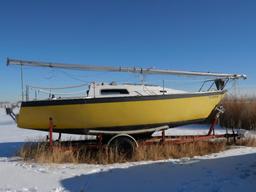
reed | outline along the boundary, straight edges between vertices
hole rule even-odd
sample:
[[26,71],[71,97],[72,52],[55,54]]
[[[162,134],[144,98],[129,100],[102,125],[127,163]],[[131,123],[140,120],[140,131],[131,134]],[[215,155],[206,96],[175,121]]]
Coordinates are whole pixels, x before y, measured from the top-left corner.
[[220,124],[222,127],[233,128],[240,128],[250,130],[255,130],[256,128],[256,100],[255,98],[243,97],[228,97],[223,100],[222,105],[223,105],[225,109],[225,113],[220,117]]
[[177,144],[167,144],[163,145],[159,144],[160,145],[141,146],[136,152],[133,158],[133,161],[150,160],[159,160],[173,158],[177,158],[190,157],[199,156],[222,151],[226,149],[228,145],[227,144],[225,140],[217,140],[215,141],[198,141],[189,143]]
[[256,138],[254,137],[249,137],[247,138],[243,138],[237,141],[237,145],[239,145],[251,147],[256,147]]
[[32,161],[42,163],[79,163],[102,164],[108,164],[120,162],[135,161],[159,160],[164,159],[175,158],[190,157],[208,154],[217,152],[225,150],[227,146],[226,140],[219,140],[215,141],[200,141],[182,144],[168,144],[148,145],[143,145],[137,148],[136,151],[132,157],[128,158],[120,154],[114,150],[108,150],[104,149],[98,150],[86,148],[86,146],[65,146],[57,145],[53,147],[49,147],[48,143],[28,143],[23,146],[19,152],[19,156],[20,156],[26,161]]
[[18,153],[19,157],[20,156],[26,161],[33,161],[41,163],[65,163],[63,162],[70,163],[78,163],[79,158],[79,154],[75,153],[73,147],[70,145],[69,147],[65,147],[65,151],[64,148],[60,146],[58,148],[58,146],[51,148],[48,143],[37,143],[31,142],[24,144]]

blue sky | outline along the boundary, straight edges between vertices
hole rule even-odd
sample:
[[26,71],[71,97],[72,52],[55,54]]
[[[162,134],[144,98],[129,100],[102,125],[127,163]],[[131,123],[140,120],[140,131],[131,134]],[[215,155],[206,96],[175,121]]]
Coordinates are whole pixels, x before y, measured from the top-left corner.
[[[20,89],[19,68],[14,66],[6,67],[6,57],[73,63],[121,66],[153,67],[167,69],[240,73],[248,74],[248,80],[240,83],[241,87],[248,89],[256,89],[256,76],[256,1],[242,0],[139,0],[96,0],[90,1],[66,0],[1,0],[0,5],[0,100],[20,100]],[[113,80],[122,81],[138,81],[137,75],[75,72],[35,68],[24,68],[26,84],[48,86],[55,86],[75,84],[97,80],[109,81]]]

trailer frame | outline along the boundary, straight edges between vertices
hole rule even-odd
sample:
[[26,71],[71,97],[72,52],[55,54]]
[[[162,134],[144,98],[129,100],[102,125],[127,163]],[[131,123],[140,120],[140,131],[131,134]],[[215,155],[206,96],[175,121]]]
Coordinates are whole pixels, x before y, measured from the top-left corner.
[[[215,126],[217,125],[220,115],[224,113],[224,108],[221,106],[215,108],[214,113],[215,113],[212,120],[207,134],[205,135],[166,135],[166,129],[163,129],[161,136],[152,136],[149,138],[138,138],[138,139],[134,136],[130,134],[122,134],[124,133],[116,134],[112,134],[100,133],[96,134],[96,139],[90,139],[75,141],[67,142],[73,146],[79,146],[80,143],[90,149],[98,149],[96,150],[115,148],[123,152],[128,151],[134,152],[138,146],[142,146],[155,145],[160,144],[158,145],[171,144],[181,144],[199,141],[205,141],[213,139],[222,139],[226,138],[229,142],[231,137],[235,143],[239,136],[237,132],[236,134],[233,128],[232,133],[228,133],[228,128],[225,134],[215,134]],[[52,136],[55,126],[51,117],[49,119],[49,134],[48,138],[50,147],[55,147],[55,143]],[[65,145],[65,141],[61,141],[61,133],[59,133],[59,137],[57,142]],[[122,149],[120,142],[124,147]],[[125,145],[124,142],[128,142]]]

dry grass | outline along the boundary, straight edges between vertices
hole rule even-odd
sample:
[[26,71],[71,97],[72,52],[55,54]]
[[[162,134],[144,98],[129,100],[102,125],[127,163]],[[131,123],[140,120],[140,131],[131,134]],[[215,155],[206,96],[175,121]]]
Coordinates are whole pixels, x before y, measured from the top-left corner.
[[248,138],[243,138],[237,141],[237,145],[239,145],[251,147],[256,147],[256,138],[250,137]]
[[[41,163],[73,163],[106,164],[110,164],[120,162],[133,162],[137,161],[158,160],[166,159],[199,156],[218,152],[223,151],[229,148],[234,144],[228,143],[226,139],[222,139],[220,140],[198,141],[189,143],[179,144],[168,144],[146,145],[142,145],[136,149],[136,151],[131,158],[127,158],[121,155],[115,150],[97,149],[89,149],[85,146],[65,146],[57,145],[51,148],[48,144],[43,142],[39,143],[28,143],[23,146],[19,152],[19,155],[26,161],[31,161]],[[256,147],[256,138],[244,138],[237,140],[236,145],[248,146],[252,147]]]
[[213,141],[199,141],[187,143],[179,144],[175,144],[155,145],[143,146],[138,149],[133,158],[134,161],[149,160],[158,160],[171,158],[175,158],[190,157],[208,154],[211,153],[219,152],[225,150],[227,146],[227,144],[225,140],[217,140]]
[[75,147],[70,146],[64,147],[60,145],[50,148],[48,144],[44,143],[29,143],[23,146],[19,153],[22,158],[27,161],[32,161],[42,163],[80,163],[103,164],[109,164],[119,162],[135,161],[150,160],[158,160],[172,158],[190,157],[223,151],[227,148],[227,144],[225,140],[219,140],[214,142],[212,141],[200,141],[182,144],[174,144],[170,145],[166,144],[153,145],[145,146],[138,147],[134,155],[130,158],[120,155],[114,150],[103,150],[105,149],[97,150],[87,149],[85,146]]
[[66,147],[57,146],[52,148],[46,143],[42,142],[38,143],[28,143],[24,145],[23,146],[18,153],[18,155],[22,157],[24,160],[29,161],[33,161],[41,163],[60,163],[64,162],[69,163],[78,163],[78,154],[74,152],[74,148],[72,146]]
[[231,128],[240,128],[250,130],[256,129],[256,99],[254,98],[240,97],[242,98],[230,98],[230,97],[225,99],[222,103],[225,109],[225,113],[220,117],[220,125],[224,127]]

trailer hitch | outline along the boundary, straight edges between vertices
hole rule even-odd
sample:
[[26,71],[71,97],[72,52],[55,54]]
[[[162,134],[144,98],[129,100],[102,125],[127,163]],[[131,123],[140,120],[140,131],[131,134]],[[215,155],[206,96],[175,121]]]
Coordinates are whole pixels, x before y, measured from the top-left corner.
[[214,136],[215,134],[215,129],[214,129],[221,114],[222,114],[226,111],[225,110],[223,106],[218,106],[220,107],[216,107],[215,110],[215,115],[211,123],[211,126],[210,127],[207,135],[211,135],[213,133]]
[[9,115],[16,123],[16,118],[17,120],[16,115],[13,111],[13,108],[9,107],[6,107],[5,110],[6,110],[6,114]]

